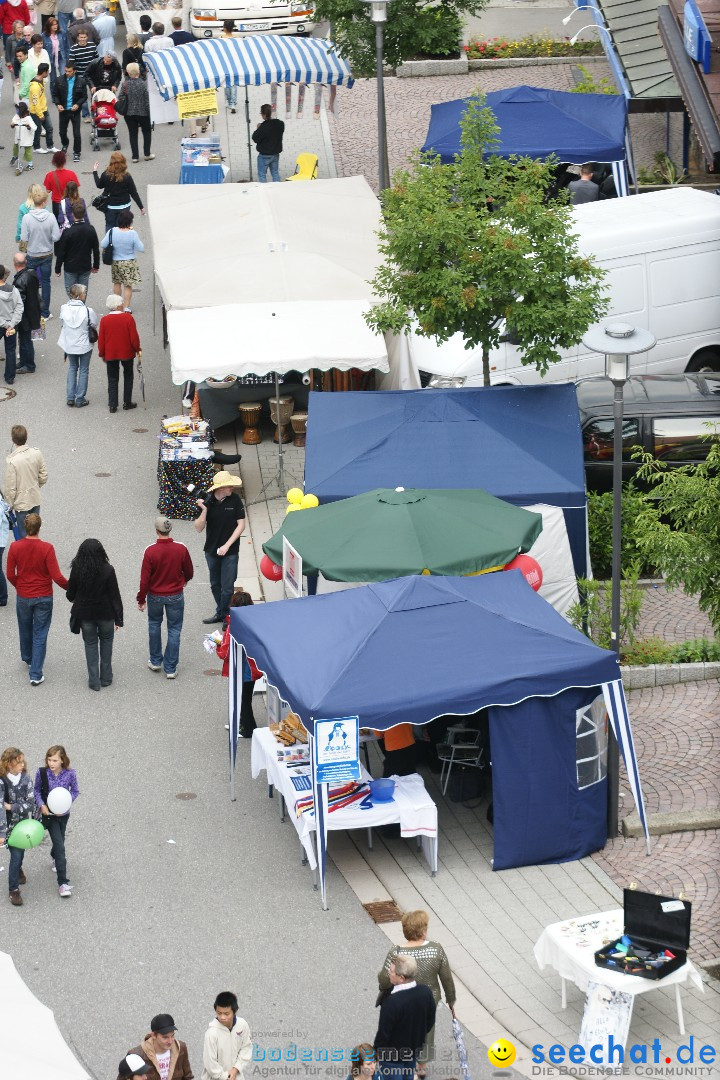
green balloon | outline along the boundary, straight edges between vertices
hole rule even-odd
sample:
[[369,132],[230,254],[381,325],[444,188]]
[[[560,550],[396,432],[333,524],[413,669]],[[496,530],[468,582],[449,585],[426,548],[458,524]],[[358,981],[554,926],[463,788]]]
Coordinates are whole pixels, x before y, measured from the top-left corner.
[[7,842],[9,846],[21,849],[31,849],[41,844],[44,838],[45,831],[42,825],[39,821],[32,819],[26,819],[17,823],[11,832]]

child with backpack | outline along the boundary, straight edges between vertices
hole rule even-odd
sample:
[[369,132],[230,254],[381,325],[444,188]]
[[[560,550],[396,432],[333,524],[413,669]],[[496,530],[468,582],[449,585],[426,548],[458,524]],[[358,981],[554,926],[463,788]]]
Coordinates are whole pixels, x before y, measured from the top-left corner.
[[72,888],[67,877],[65,845],[65,836],[69,815],[69,811],[62,815],[53,814],[47,805],[49,792],[56,788],[64,788],[70,792],[73,803],[79,793],[75,769],[70,769],[70,760],[63,745],[52,745],[45,754],[45,766],[37,769],[34,785],[35,804],[42,815],[42,821],[52,840],[51,852],[52,868],[56,873],[60,898],[67,898],[71,896]]
[[[29,818],[33,819],[37,817],[32,781],[27,772],[27,764],[23,752],[15,747],[7,747],[0,757],[0,782],[5,813],[0,815],[0,843],[6,843],[13,829],[18,822]],[[11,847],[8,881],[10,903],[14,906],[23,906],[23,901],[18,886],[27,882],[22,866],[25,852],[23,848]]]
[[16,176],[21,174],[26,169],[30,170],[34,169],[33,160],[33,145],[36,128],[29,112],[29,108],[27,102],[21,101],[17,107],[17,111],[11,122],[11,126],[14,130],[15,149],[11,164],[16,164]]

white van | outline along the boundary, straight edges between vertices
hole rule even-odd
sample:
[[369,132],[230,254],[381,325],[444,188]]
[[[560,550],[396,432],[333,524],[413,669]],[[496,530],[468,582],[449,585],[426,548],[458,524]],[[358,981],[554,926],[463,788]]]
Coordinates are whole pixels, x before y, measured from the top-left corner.
[[[720,198],[713,193],[680,187],[670,190],[582,205],[573,209],[581,253],[593,256],[607,272],[610,300],[609,316],[652,331],[658,342],[651,351],[630,358],[630,370],[633,375],[711,371],[720,371]],[[483,386],[482,349],[464,350],[461,334],[440,346],[430,339],[410,335],[409,348],[423,386],[444,387]],[[491,383],[500,385],[566,382],[604,373],[604,358],[581,345],[560,352],[560,358],[542,378],[533,367],[522,367],[519,350],[507,341],[490,354]]]
[[305,35],[313,29],[314,4],[310,2],[288,2],[284,0],[220,0],[216,5],[212,1],[207,5],[195,4],[190,7],[190,30],[196,38],[220,37],[224,20],[233,20],[237,33],[244,34]]

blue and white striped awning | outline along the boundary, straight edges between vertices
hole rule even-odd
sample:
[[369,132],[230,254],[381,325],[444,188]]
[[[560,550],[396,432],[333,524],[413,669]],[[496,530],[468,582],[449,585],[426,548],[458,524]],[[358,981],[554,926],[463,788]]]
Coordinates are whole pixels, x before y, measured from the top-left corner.
[[224,39],[209,38],[168,50],[146,53],[144,57],[146,65],[156,82],[162,97],[168,101],[179,93],[230,85],[261,85],[277,82],[315,83],[352,86],[353,80],[349,65],[337,53],[332,44],[318,39],[275,36],[249,36]]

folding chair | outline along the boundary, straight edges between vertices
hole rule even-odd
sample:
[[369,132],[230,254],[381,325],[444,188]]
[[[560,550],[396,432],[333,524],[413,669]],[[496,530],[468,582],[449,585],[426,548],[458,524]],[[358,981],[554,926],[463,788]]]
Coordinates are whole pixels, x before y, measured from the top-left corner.
[[286,181],[307,181],[317,179],[318,162],[318,158],[315,154],[309,153],[302,153],[297,156],[295,171],[293,175],[286,177]]
[[453,765],[460,765],[482,769],[485,765],[484,758],[484,750],[480,743],[481,733],[468,729],[466,741],[455,741],[438,744],[437,753],[441,763],[441,773],[440,780],[442,795],[446,793]]

